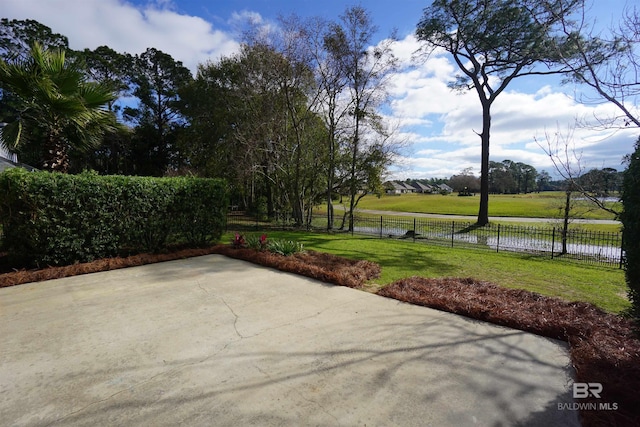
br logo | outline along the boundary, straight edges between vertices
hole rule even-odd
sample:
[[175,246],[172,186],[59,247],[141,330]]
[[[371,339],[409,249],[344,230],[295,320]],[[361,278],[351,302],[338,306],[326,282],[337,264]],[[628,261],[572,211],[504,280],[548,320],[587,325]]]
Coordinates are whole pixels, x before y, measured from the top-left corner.
[[601,383],[573,383],[573,398],[579,399],[582,398],[594,397],[595,398],[600,398],[600,394],[602,391],[603,387]]

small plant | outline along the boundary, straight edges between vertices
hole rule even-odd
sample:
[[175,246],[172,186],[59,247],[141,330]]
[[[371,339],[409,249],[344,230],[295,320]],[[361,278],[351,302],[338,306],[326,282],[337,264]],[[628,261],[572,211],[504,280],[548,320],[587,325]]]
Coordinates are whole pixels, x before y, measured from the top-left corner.
[[234,238],[232,242],[232,246],[235,248],[241,248],[245,247],[246,243],[244,236],[236,232]]
[[247,247],[259,251],[263,251],[268,249],[268,242],[266,234],[262,234],[259,238],[257,235],[249,235],[246,239],[246,243]]
[[285,256],[292,255],[299,252],[303,252],[304,248],[302,243],[289,240],[272,240],[268,245],[269,251],[278,254]]

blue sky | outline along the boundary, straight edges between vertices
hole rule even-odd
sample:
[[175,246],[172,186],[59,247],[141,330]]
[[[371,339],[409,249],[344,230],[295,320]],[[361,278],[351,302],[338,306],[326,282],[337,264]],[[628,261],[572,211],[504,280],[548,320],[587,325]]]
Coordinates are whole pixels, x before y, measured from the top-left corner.
[[[334,0],[177,0],[134,1],[114,0],[3,0],[0,16],[12,19],[34,19],[67,36],[73,49],[95,48],[104,44],[120,52],[141,53],[148,47],[154,47],[168,53],[194,71],[199,63],[234,54],[239,48],[238,22],[250,16],[266,25],[275,25],[278,15],[322,16],[336,20],[348,5],[361,4],[369,10],[374,22],[380,29],[375,44],[397,29],[398,41],[394,49],[403,67],[393,78],[389,91],[392,99],[385,110],[390,121],[401,124],[396,138],[406,141],[406,148],[390,176],[398,179],[415,178],[448,177],[470,166],[477,175],[480,169],[479,137],[474,133],[481,129],[480,104],[473,91],[460,95],[451,92],[447,86],[457,68],[446,54],[433,55],[428,61],[418,64],[410,60],[413,52],[420,46],[413,36],[415,27],[430,0],[369,0],[358,3]],[[581,158],[579,165],[587,170],[594,167],[614,167],[620,170],[623,156],[630,153],[639,134],[638,130],[606,131],[585,127],[574,128],[576,120],[587,121],[616,112],[611,105],[583,105],[575,100],[576,86],[561,86],[559,79],[544,78],[517,80],[498,98],[493,108],[491,160],[500,161],[507,159],[524,162],[555,175],[551,162],[540,146],[559,132],[563,137],[571,134],[572,145]],[[626,4],[633,5],[635,0],[594,0],[589,15],[598,17],[599,23],[606,26],[615,21]]]

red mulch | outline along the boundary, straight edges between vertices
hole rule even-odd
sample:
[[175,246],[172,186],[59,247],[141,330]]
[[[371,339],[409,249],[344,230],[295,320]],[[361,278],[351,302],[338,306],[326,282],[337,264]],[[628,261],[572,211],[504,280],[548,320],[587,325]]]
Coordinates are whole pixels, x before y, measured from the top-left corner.
[[426,306],[509,327],[514,328],[569,342],[571,360],[576,372],[576,382],[595,382],[603,384],[602,399],[580,399],[580,403],[617,403],[618,411],[581,411],[582,426],[640,426],[640,341],[634,333],[634,326],[631,321],[603,311],[590,303],[570,302],[526,291],[503,288],[496,285],[471,279],[446,278],[442,279],[426,279],[417,276],[397,281],[379,291],[380,295],[415,304]]

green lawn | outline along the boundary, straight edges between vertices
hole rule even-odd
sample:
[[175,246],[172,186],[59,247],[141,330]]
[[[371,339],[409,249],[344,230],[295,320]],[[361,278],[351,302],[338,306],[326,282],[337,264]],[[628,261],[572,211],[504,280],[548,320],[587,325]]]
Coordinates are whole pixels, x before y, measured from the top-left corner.
[[[382,266],[382,276],[373,282],[380,287],[399,279],[412,276],[433,277],[470,277],[507,287],[524,289],[546,295],[559,297],[571,301],[588,301],[610,312],[618,313],[629,307],[626,297],[626,288],[623,271],[615,268],[594,266],[511,253],[496,253],[484,250],[440,247],[402,241],[369,237],[293,232],[268,232],[270,238],[293,239],[302,242],[307,249],[331,253],[353,259],[364,259],[376,262]],[[227,234],[223,239],[230,240],[232,234]]]
[[[430,194],[419,194],[391,195],[385,195],[380,198],[372,195],[366,195],[360,202],[357,208],[391,211],[442,214],[477,215],[479,204],[479,196],[461,197],[454,193],[450,195]],[[563,206],[565,196],[563,192],[545,192],[515,195],[490,195],[489,202],[489,216],[552,218],[559,217],[560,210]],[[578,218],[597,219],[613,219],[613,215],[602,210],[590,208],[586,202],[577,202],[578,205],[575,210]]]

